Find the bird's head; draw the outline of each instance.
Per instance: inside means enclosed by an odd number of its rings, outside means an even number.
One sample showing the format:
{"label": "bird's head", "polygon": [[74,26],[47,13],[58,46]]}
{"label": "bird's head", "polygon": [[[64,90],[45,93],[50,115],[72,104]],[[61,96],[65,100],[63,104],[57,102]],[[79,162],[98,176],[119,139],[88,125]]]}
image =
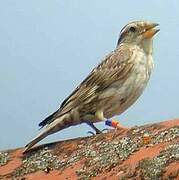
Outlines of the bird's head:
{"label": "bird's head", "polygon": [[136,22],[132,22],[123,27],[120,33],[120,35],[117,46],[118,45],[122,43],[126,43],[138,45],[142,47],[146,52],[152,51],[152,42],[153,36],[160,30],[155,28],[159,24],[146,21],[134,21]]}

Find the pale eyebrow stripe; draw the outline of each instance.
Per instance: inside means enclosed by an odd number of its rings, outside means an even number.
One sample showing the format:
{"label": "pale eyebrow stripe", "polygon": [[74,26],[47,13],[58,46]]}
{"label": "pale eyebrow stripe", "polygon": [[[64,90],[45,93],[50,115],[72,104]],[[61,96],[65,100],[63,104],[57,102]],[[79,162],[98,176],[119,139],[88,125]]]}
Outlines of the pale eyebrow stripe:
{"label": "pale eyebrow stripe", "polygon": [[120,34],[122,34],[124,30],[125,29],[127,29],[125,28],[129,25],[128,24],[126,25],[121,29]]}

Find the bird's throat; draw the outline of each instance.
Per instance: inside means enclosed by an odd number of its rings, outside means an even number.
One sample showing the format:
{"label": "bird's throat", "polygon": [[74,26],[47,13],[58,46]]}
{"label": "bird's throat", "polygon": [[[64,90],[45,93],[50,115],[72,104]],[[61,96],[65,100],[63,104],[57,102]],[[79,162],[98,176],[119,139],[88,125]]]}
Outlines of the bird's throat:
{"label": "bird's throat", "polygon": [[151,39],[144,39],[141,43],[141,45],[144,50],[147,54],[152,54],[153,52],[153,40]]}

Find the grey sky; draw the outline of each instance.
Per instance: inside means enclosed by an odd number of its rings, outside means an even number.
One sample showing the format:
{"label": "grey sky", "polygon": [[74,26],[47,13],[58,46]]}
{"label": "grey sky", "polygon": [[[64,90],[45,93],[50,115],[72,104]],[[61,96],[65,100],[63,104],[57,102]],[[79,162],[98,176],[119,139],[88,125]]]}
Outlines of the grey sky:
{"label": "grey sky", "polygon": [[[134,1],[128,0],[124,1],[114,0],[107,1],[101,0],[92,0],[88,1],[80,0],[55,0],[51,1],[43,0],[33,0],[29,1],[19,0],[0,0],[0,7],[0,108],[0,149],[12,148],[19,146],[23,146],[33,137],[38,133],[38,123],[51,113],[56,110],[64,98],[80,83],[96,64],[108,53],[115,48],[118,36],[121,28],[130,21],[144,19],[159,23],[161,31],[155,38],[154,47],[155,68],[149,84],[147,88],[136,104],[119,117],[117,117],[124,126],[131,126],[154,122],[179,117],[178,105],[179,95],[179,58],[178,42],[179,40],[178,30],[179,24],[179,6],[177,0],[169,1],[160,0],[142,1]],[[82,136],[86,136],[86,132],[91,129],[86,125],[80,125],[55,134],[43,141],[45,142]],[[100,123],[97,127],[104,128],[104,123]]]}

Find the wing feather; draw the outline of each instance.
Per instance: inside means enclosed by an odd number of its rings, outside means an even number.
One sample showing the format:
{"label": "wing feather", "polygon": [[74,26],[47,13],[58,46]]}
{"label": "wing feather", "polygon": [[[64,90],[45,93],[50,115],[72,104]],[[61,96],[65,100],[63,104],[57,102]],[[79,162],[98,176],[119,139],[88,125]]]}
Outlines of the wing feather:
{"label": "wing feather", "polygon": [[92,71],[82,83],[74,90],[70,96],[65,99],[61,105],[60,109],[55,113],[54,118],[58,117],[70,111],[80,105],[91,103],[98,98],[99,93],[100,93],[111,85],[117,81],[121,81],[121,84],[124,80],[124,79],[128,77],[129,72],[132,68],[133,67],[133,63],[131,61],[132,53],[128,47],[123,45],[121,45],[111,53],[107,56],[104,59],[96,68],[92,70]]}

